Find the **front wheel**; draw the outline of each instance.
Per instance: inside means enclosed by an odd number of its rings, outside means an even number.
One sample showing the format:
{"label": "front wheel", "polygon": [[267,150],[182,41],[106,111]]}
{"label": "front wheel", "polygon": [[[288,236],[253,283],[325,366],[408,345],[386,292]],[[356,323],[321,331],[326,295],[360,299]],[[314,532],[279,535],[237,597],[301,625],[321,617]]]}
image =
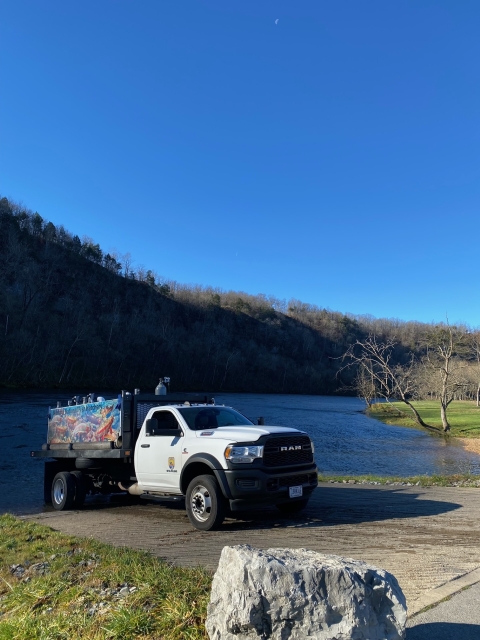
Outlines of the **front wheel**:
{"label": "front wheel", "polygon": [[76,493],[76,482],[74,476],[68,472],[63,471],[56,474],[53,480],[51,492],[52,505],[55,510],[67,510],[72,508],[74,504]]}
{"label": "front wheel", "polygon": [[280,512],[287,514],[295,514],[300,512],[306,507],[308,503],[308,499],[299,500],[280,504],[276,505]]}
{"label": "front wheel", "polygon": [[187,489],[186,496],[186,508],[187,514],[192,525],[199,530],[207,531],[220,527],[224,519],[226,511],[226,502],[215,477],[210,475],[201,475],[191,481]]}

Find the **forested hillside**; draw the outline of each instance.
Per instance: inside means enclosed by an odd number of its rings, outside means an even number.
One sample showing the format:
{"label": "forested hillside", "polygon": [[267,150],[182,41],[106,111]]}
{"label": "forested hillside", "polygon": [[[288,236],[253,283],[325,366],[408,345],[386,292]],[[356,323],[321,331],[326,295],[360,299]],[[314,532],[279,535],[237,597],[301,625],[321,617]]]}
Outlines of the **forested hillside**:
{"label": "forested hillside", "polygon": [[294,300],[287,303],[268,296],[222,291],[208,287],[187,286],[163,280],[152,271],[133,267],[129,256],[107,255],[91,238],[81,238],[4,198],[0,202],[0,386],[13,386],[153,389],[161,376],[172,376],[172,389],[327,394],[342,392],[352,381],[353,369],[336,376],[342,365],[341,357],[351,344],[372,332],[385,337],[395,336],[398,341],[395,357],[401,362],[427,329],[427,325],[344,315]]}

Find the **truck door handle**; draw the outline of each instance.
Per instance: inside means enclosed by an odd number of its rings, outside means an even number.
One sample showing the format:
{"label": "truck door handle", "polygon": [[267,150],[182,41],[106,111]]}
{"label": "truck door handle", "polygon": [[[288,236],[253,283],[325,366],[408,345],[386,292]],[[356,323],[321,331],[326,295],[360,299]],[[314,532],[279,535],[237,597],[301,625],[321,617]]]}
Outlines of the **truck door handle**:
{"label": "truck door handle", "polygon": [[150,444],[143,444],[142,443],[141,448],[149,448],[150,446]]}

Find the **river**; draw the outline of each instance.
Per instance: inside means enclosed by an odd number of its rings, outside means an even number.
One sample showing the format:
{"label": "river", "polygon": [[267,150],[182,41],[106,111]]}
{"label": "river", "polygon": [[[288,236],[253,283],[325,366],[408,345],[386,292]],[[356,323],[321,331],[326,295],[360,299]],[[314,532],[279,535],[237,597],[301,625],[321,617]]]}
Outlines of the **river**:
{"label": "river", "polygon": [[[245,394],[216,394],[216,403],[233,406],[255,422],[262,415],[266,424],[293,427],[307,431],[314,441],[316,461],[320,472],[328,474],[370,474],[403,476],[438,473],[445,474],[469,472],[480,474],[480,456],[465,451],[457,442],[419,430],[386,425],[363,414],[363,402],[355,398],[315,396]],[[49,405],[54,407],[59,399],[64,405],[72,394],[46,391],[15,392],[1,391],[0,396],[0,512],[27,513],[43,509],[43,462],[30,457],[30,450],[40,448],[46,437],[47,412]],[[106,398],[114,398],[115,394],[104,392]]]}

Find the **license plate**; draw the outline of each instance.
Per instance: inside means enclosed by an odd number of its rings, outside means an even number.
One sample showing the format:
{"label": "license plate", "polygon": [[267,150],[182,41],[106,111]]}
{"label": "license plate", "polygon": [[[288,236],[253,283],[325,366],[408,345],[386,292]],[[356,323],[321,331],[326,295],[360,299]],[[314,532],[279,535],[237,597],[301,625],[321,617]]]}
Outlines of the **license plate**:
{"label": "license plate", "polygon": [[301,497],[303,494],[303,487],[301,486],[291,486],[293,487],[289,487],[289,496],[290,498]]}

